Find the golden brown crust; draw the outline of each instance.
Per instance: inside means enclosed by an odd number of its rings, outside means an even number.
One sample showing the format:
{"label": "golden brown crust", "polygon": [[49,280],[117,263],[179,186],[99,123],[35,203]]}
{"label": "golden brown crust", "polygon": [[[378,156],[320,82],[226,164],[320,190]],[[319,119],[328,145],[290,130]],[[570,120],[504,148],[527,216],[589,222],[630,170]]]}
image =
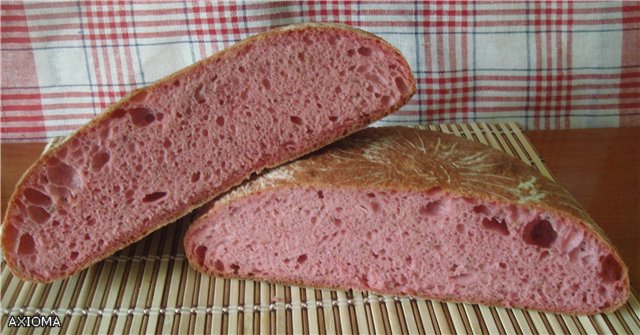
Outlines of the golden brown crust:
{"label": "golden brown crust", "polygon": [[[440,188],[454,196],[475,198],[490,202],[522,205],[552,213],[578,223],[597,241],[607,248],[622,267],[625,292],[630,293],[628,270],[618,252],[601,230],[569,192],[520,160],[488,146],[451,135],[408,127],[365,128],[345,140],[337,142],[300,160],[294,161],[267,172],[224,195],[214,204],[212,209],[190,227],[187,236],[210,216],[215,216],[216,210],[231,202],[263,192],[268,192],[283,188],[307,187],[323,189],[350,189],[402,191],[422,191]],[[605,311],[612,311],[620,307],[628,299],[624,299],[621,304],[608,307]]]}
{"label": "golden brown crust", "polygon": [[[25,181],[27,177],[42,169],[47,160],[56,155],[58,151],[65,147],[65,144],[87,132],[90,132],[110,118],[114,111],[121,107],[139,93],[165,84],[172,81],[183,73],[191,71],[232,54],[237,50],[260,40],[266,39],[278,34],[285,34],[289,32],[310,29],[334,29],[354,33],[362,37],[382,42],[381,46],[389,49],[395,53],[409,70],[409,65],[397,49],[380,38],[372,34],[346,25],[327,23],[303,23],[283,27],[250,37],[190,66],[176,72],[146,87],[135,90],[97,116],[88,123],[77,130],[64,141],[60,143],[44,154],[28,168],[16,185],[15,191],[9,201],[3,222],[1,238],[5,228],[7,220],[11,216],[17,197],[21,195],[26,187]],[[398,109],[406,103],[416,91],[416,82],[413,76],[407,86],[407,90],[401,97],[399,102],[387,108],[372,113],[368,119],[364,119],[350,128],[345,130],[341,135],[320,144],[305,152],[301,152],[297,155],[263,168],[270,168],[304,155],[343,137],[347,136],[370,123]],[[139,235],[99,255],[73,273],[64,276],[69,276],[109,256],[124,247],[141,239],[153,231],[162,227],[174,221],[206,203],[224,192],[243,182],[242,181],[222,187],[220,191],[210,195],[189,206],[183,212],[178,213]],[[40,282],[49,282],[64,277],[54,278],[34,278],[27,274],[16,271],[16,260],[12,258],[11,254],[6,252],[4,242],[2,246],[7,263],[13,274],[22,279]],[[261,169],[253,173],[261,173]]]}

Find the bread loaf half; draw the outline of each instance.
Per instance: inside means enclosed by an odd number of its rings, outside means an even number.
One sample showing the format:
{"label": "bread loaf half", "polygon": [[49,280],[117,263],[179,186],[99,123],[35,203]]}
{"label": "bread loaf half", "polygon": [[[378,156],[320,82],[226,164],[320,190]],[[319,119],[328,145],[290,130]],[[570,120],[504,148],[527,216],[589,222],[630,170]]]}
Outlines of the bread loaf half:
{"label": "bread loaf half", "polygon": [[137,90],[114,105],[34,164],[19,183],[9,204],[2,229],[2,246],[7,262],[13,273],[21,278],[45,282],[67,276],[103,258],[181,216],[239,183],[254,173],[300,156],[346,135],[397,109],[407,101],[415,91],[415,80],[406,61],[396,48],[368,33],[345,26],[328,24],[301,24],[271,31],[254,36],[145,88]]}
{"label": "bread loaf half", "polygon": [[310,156],[272,170],[225,195],[189,228],[184,243],[189,262],[199,270],[215,276],[250,278],[307,286],[367,290],[383,293],[511,307],[519,307],[563,313],[584,314],[612,311],[626,302],[630,291],[627,267],[602,232],[567,191],[518,159],[479,143],[436,132],[399,127],[365,129]]}

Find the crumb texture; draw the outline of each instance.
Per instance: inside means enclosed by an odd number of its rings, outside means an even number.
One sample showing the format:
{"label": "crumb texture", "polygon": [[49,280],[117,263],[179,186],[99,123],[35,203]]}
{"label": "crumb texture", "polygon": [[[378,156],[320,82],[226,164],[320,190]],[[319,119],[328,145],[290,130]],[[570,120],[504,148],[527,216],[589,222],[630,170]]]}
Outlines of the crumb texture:
{"label": "crumb texture", "polygon": [[2,243],[9,265],[23,277],[45,281],[65,276],[141,237],[196,205],[213,197],[265,167],[293,158],[354,130],[398,108],[415,91],[415,82],[405,60],[389,45],[378,39],[343,28],[313,26],[300,29],[285,30],[253,40],[139,92],[119,105],[102,119],[79,132],[45,159],[25,177],[9,209],[3,230]]}
{"label": "crumb texture", "polygon": [[573,222],[545,211],[453,196],[439,189],[422,192],[300,188],[277,189],[233,202],[216,210],[185,237],[185,248],[192,264],[210,273],[246,277],[254,277],[320,287],[340,287],[425,297],[579,313],[591,313],[620,303],[625,291],[622,267],[614,258],[608,248]]}
{"label": "crumb texture", "polygon": [[610,310],[625,302],[630,292],[627,268],[599,228],[566,190],[521,161],[491,147],[451,135],[405,127],[366,128],[308,156],[271,170],[223,195],[210,210],[190,227],[185,239],[185,249],[192,265],[208,273],[245,277],[254,277],[313,286],[349,288],[448,300],[479,302],[559,312],[592,313]]}

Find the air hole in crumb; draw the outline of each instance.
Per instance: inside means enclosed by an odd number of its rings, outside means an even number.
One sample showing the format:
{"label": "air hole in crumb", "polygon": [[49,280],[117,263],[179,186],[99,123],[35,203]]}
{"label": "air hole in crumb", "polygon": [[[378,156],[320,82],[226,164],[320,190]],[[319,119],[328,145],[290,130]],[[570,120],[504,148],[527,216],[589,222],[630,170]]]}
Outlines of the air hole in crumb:
{"label": "air hole in crumb", "polygon": [[163,142],[163,147],[166,148],[170,148],[172,144],[171,140],[169,139],[165,139]]}
{"label": "air hole in crumb", "polygon": [[324,198],[323,191],[318,191],[317,194],[319,199],[323,199]]}
{"label": "air hole in crumb", "polygon": [[129,114],[134,125],[138,127],[145,127],[155,121],[155,117],[151,109],[144,107],[134,108],[129,110]]}
{"label": "air hole in crumb", "polygon": [[338,119],[338,117],[336,116],[329,116],[329,120],[332,122],[336,122]]}
{"label": "air hole in crumb", "polygon": [[24,191],[25,198],[31,203],[35,205],[44,206],[49,206],[52,202],[50,197],[48,195],[41,192],[35,189],[31,188],[26,188]]}
{"label": "air hole in crumb", "polygon": [[302,123],[302,119],[300,117],[296,116],[290,116],[290,121],[295,124],[297,125],[301,125]]}
{"label": "air hole in crumb", "polygon": [[375,74],[371,73],[367,73],[365,76],[365,77],[368,81],[376,83],[380,83],[381,82],[380,77],[379,77]]}
{"label": "air hole in crumb", "polygon": [[268,90],[272,87],[271,86],[270,81],[266,78],[264,78],[261,83],[262,83],[263,87]]}
{"label": "air hole in crumb", "polygon": [[333,224],[338,227],[342,224],[342,221],[341,220],[337,218],[333,218],[332,221]]}
{"label": "air hole in crumb", "polygon": [[18,254],[21,255],[26,255],[35,253],[35,242],[33,238],[30,234],[29,234],[24,233],[20,238],[20,240],[18,248]]}
{"label": "air hole in crumb", "polygon": [[462,224],[458,224],[457,226],[456,224],[456,231],[459,233],[463,233],[464,231],[464,226]]}
{"label": "air hole in crumb", "polygon": [[195,251],[196,257],[196,261],[197,263],[201,268],[204,264],[205,257],[207,250],[207,248],[208,247],[200,245],[202,246],[198,246]]}
{"label": "air hole in crumb", "polygon": [[347,55],[350,57],[354,56],[356,52],[352,49],[351,49],[347,51]]}
{"label": "air hole in crumb", "polygon": [[502,269],[506,269],[507,266],[506,265],[504,262],[500,262],[499,265],[500,268]]}
{"label": "air hole in crumb", "polygon": [[166,196],[167,192],[154,192],[143,196],[145,197],[141,200],[144,202],[153,202],[158,200]]}
{"label": "air hole in crumb", "polygon": [[124,117],[126,114],[126,110],[122,109],[123,108],[119,108],[115,110],[111,113],[111,115],[114,119],[118,119]]}
{"label": "air hole in crumb", "polygon": [[606,282],[610,282],[617,281],[621,279],[623,274],[621,265],[617,262],[613,255],[610,254],[604,258],[602,262],[602,269],[600,273],[601,278]]}
{"label": "air hole in crumb", "polygon": [[303,264],[308,258],[306,254],[303,254],[297,257],[296,261],[298,264]]}
{"label": "air hole in crumb", "polygon": [[371,198],[375,198],[376,197],[374,193],[367,193],[367,197]]}
{"label": "air hole in crumb", "polygon": [[60,222],[57,220],[53,220],[52,223],[52,227],[56,227],[60,225]]}
{"label": "air hole in crumb", "polygon": [[51,215],[47,212],[44,208],[36,206],[29,206],[27,209],[28,216],[37,223],[40,224],[47,222]]}
{"label": "air hole in crumb", "polygon": [[238,71],[242,73],[244,73],[246,71],[244,67],[243,66],[239,66]]}
{"label": "air hole in crumb", "polygon": [[224,117],[220,116],[218,116],[215,121],[218,126],[224,126],[225,121]]}
{"label": "air hole in crumb", "polygon": [[380,208],[380,204],[379,203],[374,201],[375,202],[371,202],[371,208],[374,213],[375,213],[379,212]]}
{"label": "air hole in crumb", "polygon": [[546,258],[550,255],[549,251],[545,250],[544,251],[540,253],[539,258],[539,260],[542,260]]}
{"label": "air hole in crumb", "polygon": [[95,219],[91,216],[89,216],[85,218],[87,226],[92,226],[96,223]]}
{"label": "air hole in crumb", "polygon": [[108,139],[110,136],[111,130],[108,125],[105,125],[100,131],[99,135],[102,140],[108,140]]}
{"label": "air hole in crumb", "polygon": [[109,153],[102,151],[104,152],[100,152],[93,155],[91,164],[94,171],[98,171],[102,169],[109,161],[110,157]]}
{"label": "air hole in crumb", "polygon": [[537,219],[528,223],[525,227],[523,233],[523,238],[524,242],[528,244],[546,248],[550,247],[552,243],[556,240],[557,234],[553,227],[548,220],[542,219]]}
{"label": "air hole in crumb", "polygon": [[303,40],[305,44],[309,45],[313,44],[313,40],[310,39],[309,36],[305,35],[304,37],[303,35]]}
{"label": "air hole in crumb", "polygon": [[54,166],[53,166],[48,169],[48,177],[51,183],[58,186],[62,186],[68,188],[75,188],[79,186],[80,182],[76,170],[72,167],[62,162]]}
{"label": "air hole in crumb", "polygon": [[216,260],[214,263],[214,267],[216,271],[221,272],[225,271],[224,270],[224,263],[220,260]]}
{"label": "air hole in crumb", "polygon": [[199,181],[200,177],[200,175],[201,175],[199,171],[197,172],[192,174],[191,178],[191,182],[195,183],[195,182]]}
{"label": "air hole in crumb", "polygon": [[420,215],[425,216],[427,216],[436,215],[439,211],[441,207],[441,203],[438,199],[437,201],[430,202],[424,206],[422,206],[419,210]]}
{"label": "air hole in crumb", "polygon": [[84,240],[90,240],[90,235],[89,234],[85,234],[84,236]]}
{"label": "air hole in crumb", "polygon": [[340,94],[342,92],[342,88],[338,86],[338,88],[337,86],[334,90],[336,94]]}
{"label": "air hole in crumb", "polygon": [[473,207],[473,211],[476,213],[489,216],[490,215],[490,211],[489,210],[486,206],[482,205],[478,205]]}
{"label": "air hole in crumb", "polygon": [[71,252],[70,257],[71,260],[76,260],[78,258],[79,254],[78,252],[74,251],[75,252]]}
{"label": "air hole in crumb", "polygon": [[391,97],[387,95],[385,95],[380,98],[381,99],[381,103],[383,107],[389,107],[391,104]]}
{"label": "air hole in crumb", "polygon": [[202,85],[200,85],[195,89],[194,93],[194,97],[197,103],[201,104],[205,102],[206,102],[206,96],[204,90],[204,86]]}
{"label": "air hole in crumb", "polygon": [[147,91],[141,91],[138,91],[129,101],[133,103],[138,104],[143,103],[146,99],[148,95]]}
{"label": "air hole in crumb", "polygon": [[364,73],[369,71],[371,69],[371,65],[369,64],[365,64],[360,66],[356,69],[356,72],[360,73]]}
{"label": "air hole in crumb", "polygon": [[303,62],[305,61],[305,56],[303,52],[299,52],[301,53],[297,53],[299,54],[297,55],[299,60]]}
{"label": "air hole in crumb", "polygon": [[405,83],[403,79],[400,77],[396,77],[394,81],[395,81],[396,86],[400,92],[402,92],[406,91],[407,88]]}
{"label": "air hole in crumb", "polygon": [[372,50],[370,48],[366,47],[362,46],[364,47],[357,48],[359,49],[357,50],[360,55],[367,57],[371,55],[372,54]]}
{"label": "air hole in crumb", "polygon": [[482,226],[487,229],[501,234],[502,235],[508,236],[510,234],[509,233],[505,219],[499,220],[495,218],[496,217],[489,219],[485,217],[482,221]]}
{"label": "air hole in crumb", "polygon": [[237,275],[239,271],[239,265],[238,265],[234,263],[230,265],[230,267],[233,271],[233,273]]}
{"label": "air hole in crumb", "polygon": [[209,134],[207,129],[203,129],[202,132],[201,131],[203,137],[208,137]]}
{"label": "air hole in crumb", "polygon": [[[62,163],[62,161],[56,157],[52,157],[47,161],[47,165],[52,166],[56,166]],[[77,139],[73,139],[75,140],[71,143],[76,143]],[[75,146],[79,145],[79,141],[78,144]]]}

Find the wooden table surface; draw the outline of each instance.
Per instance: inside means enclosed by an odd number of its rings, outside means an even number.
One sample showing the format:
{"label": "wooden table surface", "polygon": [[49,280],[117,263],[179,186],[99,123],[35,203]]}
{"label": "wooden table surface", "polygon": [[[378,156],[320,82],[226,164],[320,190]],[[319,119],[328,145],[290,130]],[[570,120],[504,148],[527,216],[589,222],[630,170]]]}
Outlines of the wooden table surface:
{"label": "wooden table surface", "polygon": [[[631,283],[636,291],[640,290],[640,128],[616,128],[573,130],[529,131],[525,133],[530,140],[557,181],[571,192],[599,224],[618,248],[630,269]],[[12,192],[17,181],[25,170],[40,154],[44,147],[43,143],[28,143],[23,144],[1,144],[1,191],[2,215],[4,216],[6,203]]]}

